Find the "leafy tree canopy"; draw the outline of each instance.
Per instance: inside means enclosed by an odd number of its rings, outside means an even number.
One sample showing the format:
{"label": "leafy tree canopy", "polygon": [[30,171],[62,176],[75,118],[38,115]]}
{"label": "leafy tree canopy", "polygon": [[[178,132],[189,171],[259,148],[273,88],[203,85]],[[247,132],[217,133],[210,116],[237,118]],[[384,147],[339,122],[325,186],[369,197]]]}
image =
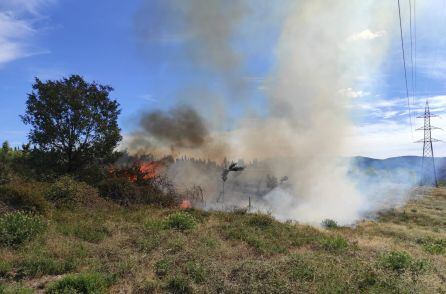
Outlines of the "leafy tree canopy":
{"label": "leafy tree canopy", "polygon": [[28,96],[25,115],[21,116],[23,122],[31,127],[28,137],[34,151],[43,156],[45,163],[62,172],[75,172],[94,164],[107,163],[114,159],[114,150],[121,139],[120,131],[117,121],[120,111],[118,101],[110,99],[109,94],[113,89],[109,86],[86,82],[80,75],[74,75],[60,80],[42,82],[37,77],[32,87],[33,91]]}

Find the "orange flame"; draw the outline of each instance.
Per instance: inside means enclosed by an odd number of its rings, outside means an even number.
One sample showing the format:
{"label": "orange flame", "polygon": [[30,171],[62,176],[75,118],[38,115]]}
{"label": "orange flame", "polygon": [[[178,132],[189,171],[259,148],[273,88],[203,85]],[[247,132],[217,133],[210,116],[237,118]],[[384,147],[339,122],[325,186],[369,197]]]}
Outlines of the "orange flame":
{"label": "orange flame", "polygon": [[153,161],[153,162],[142,163],[139,170],[143,175],[143,179],[147,180],[152,179],[156,177],[160,174],[160,170],[163,166],[161,163]]}
{"label": "orange flame", "polygon": [[192,204],[191,204],[190,200],[185,199],[181,201],[180,208],[183,209],[187,209],[192,208]]}

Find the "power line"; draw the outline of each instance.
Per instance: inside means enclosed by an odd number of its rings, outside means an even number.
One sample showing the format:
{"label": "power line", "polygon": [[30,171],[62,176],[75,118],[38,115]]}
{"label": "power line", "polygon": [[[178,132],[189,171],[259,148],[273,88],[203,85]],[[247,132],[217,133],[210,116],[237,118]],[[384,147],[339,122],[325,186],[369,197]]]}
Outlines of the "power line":
{"label": "power line", "polygon": [[412,105],[414,105],[414,95],[415,91],[414,84],[414,71],[415,71],[414,67],[414,63],[413,52],[414,52],[413,45],[413,41],[412,30],[413,32],[412,25],[412,5],[411,0],[409,0],[409,10],[410,14],[409,14],[410,34],[410,49],[411,71],[411,75],[412,101]]}
{"label": "power line", "polygon": [[404,41],[402,28],[401,11],[400,4],[400,0],[398,0],[398,5],[399,19],[400,31],[401,43],[403,62],[404,70],[405,84],[406,90],[407,104],[409,112],[409,117],[411,129],[412,139],[413,137],[413,132],[412,119],[410,103],[409,92],[408,88],[407,75],[406,62],[404,46]]}

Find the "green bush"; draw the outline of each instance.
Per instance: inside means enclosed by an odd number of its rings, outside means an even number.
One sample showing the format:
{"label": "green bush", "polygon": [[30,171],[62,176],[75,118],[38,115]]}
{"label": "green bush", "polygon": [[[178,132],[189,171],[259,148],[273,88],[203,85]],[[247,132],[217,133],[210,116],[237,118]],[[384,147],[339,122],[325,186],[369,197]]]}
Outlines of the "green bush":
{"label": "green bush", "polygon": [[412,264],[412,258],[407,252],[401,251],[392,251],[382,255],[380,261],[381,265],[385,268],[390,269],[399,273],[403,272],[407,269],[409,269]]}
{"label": "green bush", "polygon": [[61,294],[62,293],[89,293],[93,294],[100,293],[105,293],[108,287],[108,283],[106,279],[101,275],[97,273],[82,273],[84,274],[67,275],[62,279],[58,281],[51,283],[46,292],[47,293]]}
{"label": "green bush", "polygon": [[33,238],[44,231],[46,227],[45,222],[41,218],[37,216],[33,216],[22,212],[16,212],[14,213],[7,213],[0,218],[0,243],[6,246],[18,246],[29,240]]}
{"label": "green bush", "polygon": [[193,293],[193,290],[189,282],[185,277],[177,275],[170,278],[167,282],[166,287],[169,292],[174,293],[180,293],[182,294]]}
{"label": "green bush", "polygon": [[331,229],[338,228],[338,226],[337,222],[331,219],[324,219],[321,224],[324,227],[328,229]]}
{"label": "green bush", "polygon": [[44,196],[44,184],[35,182],[15,182],[0,186],[0,199],[7,205],[11,208],[18,210],[22,210],[32,212],[44,213],[49,209],[49,205]]}
{"label": "green bush", "polygon": [[109,178],[104,180],[99,183],[98,187],[100,195],[105,198],[108,198],[122,205],[127,205],[131,203],[135,203],[139,198],[139,190],[137,186],[132,183],[127,179],[123,177],[115,177]]}
{"label": "green bush", "polygon": [[54,203],[56,207],[73,207],[81,205],[86,205],[90,204],[89,199],[98,195],[98,193],[96,189],[83,182],[79,182],[75,180],[68,176],[63,176],[50,186],[50,188],[46,191],[45,195],[47,199]]}
{"label": "green bush", "polygon": [[194,217],[190,214],[185,212],[180,212],[169,215],[165,221],[165,225],[167,228],[180,230],[181,231],[193,230],[196,226],[197,222]]}

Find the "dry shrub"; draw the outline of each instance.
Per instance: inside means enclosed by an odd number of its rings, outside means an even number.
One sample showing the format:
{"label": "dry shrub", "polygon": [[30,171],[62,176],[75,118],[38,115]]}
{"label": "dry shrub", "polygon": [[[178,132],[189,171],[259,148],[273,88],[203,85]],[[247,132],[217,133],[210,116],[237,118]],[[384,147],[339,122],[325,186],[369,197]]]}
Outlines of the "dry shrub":
{"label": "dry shrub", "polygon": [[77,181],[68,176],[63,176],[51,185],[45,194],[46,198],[52,202],[56,207],[60,208],[64,207],[69,208],[87,206],[91,206],[93,202],[97,202],[98,196],[98,191],[94,188],[83,182]]}
{"label": "dry shrub", "polygon": [[49,205],[44,196],[44,192],[46,187],[44,183],[34,182],[13,182],[8,184],[0,186],[0,198],[3,203],[11,210],[23,210],[28,212],[45,213],[49,210]]}

